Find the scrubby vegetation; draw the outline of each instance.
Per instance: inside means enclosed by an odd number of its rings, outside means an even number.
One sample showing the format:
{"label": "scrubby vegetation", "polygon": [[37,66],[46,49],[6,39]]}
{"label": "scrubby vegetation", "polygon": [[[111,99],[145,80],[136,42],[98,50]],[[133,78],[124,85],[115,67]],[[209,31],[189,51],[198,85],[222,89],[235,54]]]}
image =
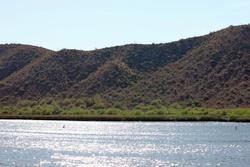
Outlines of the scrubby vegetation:
{"label": "scrubby vegetation", "polygon": [[132,109],[128,109],[120,104],[114,104],[114,106],[110,106],[108,107],[103,104],[98,97],[97,99],[67,99],[61,100],[45,99],[39,102],[26,100],[18,103],[17,106],[4,106],[0,111],[0,118],[15,118],[46,119],[55,119],[78,120],[124,120],[159,121],[168,121],[166,120],[174,121],[178,120],[183,121],[250,121],[250,108],[225,108],[221,109],[217,108],[192,107],[188,104],[180,104],[174,103],[169,106],[162,105],[162,101],[159,99],[153,100],[150,105],[145,105],[142,103],[136,106]]}

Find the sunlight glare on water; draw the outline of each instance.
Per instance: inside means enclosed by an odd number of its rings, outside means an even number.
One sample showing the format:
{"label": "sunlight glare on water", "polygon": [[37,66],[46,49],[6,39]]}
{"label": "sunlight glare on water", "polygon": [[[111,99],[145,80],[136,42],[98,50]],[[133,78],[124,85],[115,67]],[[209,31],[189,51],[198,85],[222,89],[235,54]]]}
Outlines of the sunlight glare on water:
{"label": "sunlight glare on water", "polygon": [[[207,122],[92,122],[48,121],[10,120],[0,120],[0,166],[100,166],[247,166],[250,162],[250,124],[246,123],[229,123]],[[234,129],[237,125],[237,130]]]}

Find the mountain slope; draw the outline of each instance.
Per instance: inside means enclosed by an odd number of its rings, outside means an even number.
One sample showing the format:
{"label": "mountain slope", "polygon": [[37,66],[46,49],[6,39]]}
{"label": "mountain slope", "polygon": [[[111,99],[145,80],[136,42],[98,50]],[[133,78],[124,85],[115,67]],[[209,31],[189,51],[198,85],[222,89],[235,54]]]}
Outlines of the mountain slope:
{"label": "mountain slope", "polygon": [[27,65],[35,61],[51,51],[41,48],[32,46],[24,45],[19,45],[11,44],[9,45],[0,45],[0,71],[1,69],[0,76],[0,80],[2,80],[7,77],[11,75],[11,74],[20,70],[26,66]]}
{"label": "mountain slope", "polygon": [[133,107],[141,103],[149,103],[156,99],[162,99],[164,104],[168,105],[177,102],[192,106],[203,105],[210,107],[250,107],[250,29],[250,25],[245,25],[241,26],[233,26],[205,36],[190,38],[170,43],[162,44],[142,45],[134,44],[101,49],[92,51],[66,50],[66,49],[56,52],[32,46],[22,45],[0,45],[0,97],[1,105],[12,104],[24,99],[37,100],[48,97],[59,98],[69,98],[92,97],[96,95],[100,95],[106,103],[111,105],[117,102],[122,103],[127,106]]}
{"label": "mountain slope", "polygon": [[205,42],[184,56],[176,62],[164,67],[146,79],[149,82],[135,86],[135,91],[138,87],[145,88],[144,93],[148,92],[147,96],[159,97],[169,103],[176,102],[184,102],[182,101],[190,102],[198,100],[209,107],[214,106],[226,107],[249,106],[250,92],[250,39],[250,26],[243,26],[239,27],[232,27],[212,34]]}

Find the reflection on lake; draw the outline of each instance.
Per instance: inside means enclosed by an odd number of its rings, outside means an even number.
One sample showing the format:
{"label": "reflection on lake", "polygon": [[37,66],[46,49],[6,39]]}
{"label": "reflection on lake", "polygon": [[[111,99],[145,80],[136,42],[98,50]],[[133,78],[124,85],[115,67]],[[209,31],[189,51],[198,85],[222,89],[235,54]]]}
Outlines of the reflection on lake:
{"label": "reflection on lake", "polygon": [[232,123],[210,122],[86,122],[54,121],[10,120],[0,120],[0,166],[117,166],[216,166],[248,166],[250,163],[250,123]]}

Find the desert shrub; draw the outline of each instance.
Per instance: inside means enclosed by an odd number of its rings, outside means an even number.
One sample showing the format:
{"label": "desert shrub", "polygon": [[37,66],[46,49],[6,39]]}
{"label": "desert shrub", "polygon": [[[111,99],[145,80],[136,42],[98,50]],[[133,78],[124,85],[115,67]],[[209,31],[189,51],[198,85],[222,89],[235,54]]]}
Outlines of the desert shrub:
{"label": "desert shrub", "polygon": [[40,105],[38,105],[33,107],[32,108],[32,115],[41,115],[42,114],[42,110]]}
{"label": "desert shrub", "polygon": [[87,108],[88,106],[88,108],[93,106],[95,103],[93,99],[91,98],[87,98],[85,102],[86,106]]}
{"label": "desert shrub", "polygon": [[18,114],[25,115],[32,115],[32,108],[30,107],[24,107],[20,109]]}
{"label": "desert shrub", "polygon": [[134,110],[132,113],[132,115],[142,115],[143,114],[141,110]]}
{"label": "desert shrub", "polygon": [[147,105],[143,105],[145,104],[141,103],[137,105],[137,107],[136,105],[134,109],[136,110],[140,110],[144,112],[148,112],[148,111],[152,110],[153,106]]}
{"label": "desert shrub", "polygon": [[15,107],[11,106],[4,106],[2,110],[0,110],[2,114],[11,114],[19,112],[17,111],[19,110]]}
{"label": "desert shrub", "polygon": [[189,113],[187,112],[189,111],[185,110],[180,113],[183,115],[187,115]]}
{"label": "desert shrub", "polygon": [[62,109],[58,106],[54,106],[52,113],[53,114],[60,114],[62,111]]}
{"label": "desert shrub", "polygon": [[110,108],[106,110],[105,113],[105,114],[110,115],[116,115],[121,111],[118,109],[114,108]]}
{"label": "desert shrub", "polygon": [[158,110],[156,110],[156,115],[164,115],[164,110],[160,109]]}
{"label": "desert shrub", "polygon": [[121,104],[123,103],[117,102],[116,101],[113,105],[114,108],[120,109],[124,109],[125,107]]}
{"label": "desert shrub", "polygon": [[68,114],[69,113],[71,115],[77,114],[76,115],[82,114],[86,114],[86,111],[83,109],[79,107],[72,107],[66,110]]}
{"label": "desert shrub", "polygon": [[24,101],[19,101],[17,104],[17,106],[21,108],[26,107],[32,107],[38,104],[37,101],[23,100]]}
{"label": "desert shrub", "polygon": [[186,107],[181,105],[182,104],[176,103],[174,103],[172,104],[168,107],[176,109],[182,109]]}
{"label": "desert shrub", "polygon": [[194,99],[196,100],[190,100],[187,105],[191,107],[201,107],[202,106],[202,102],[200,100]]}
{"label": "desert shrub", "polygon": [[48,105],[52,103],[53,102],[53,98],[46,98],[42,100],[38,103],[41,105],[43,105],[47,104]]}
{"label": "desert shrub", "polygon": [[146,106],[142,103],[138,104],[136,107],[135,105],[135,109],[139,110],[144,108]]}
{"label": "desert shrub", "polygon": [[151,110],[153,111],[149,111],[145,114],[150,115],[155,115],[155,111]]}
{"label": "desert shrub", "polygon": [[58,104],[60,108],[65,109],[71,108],[75,106],[73,103],[72,99],[62,99],[58,101],[57,104],[57,106]]}
{"label": "desert shrub", "polygon": [[53,109],[54,109],[52,105],[43,105],[42,108],[42,112],[41,110],[42,115],[52,115],[53,111]]}
{"label": "desert shrub", "polygon": [[105,110],[103,109],[101,109],[97,111],[97,114],[101,115],[105,114]]}
{"label": "desert shrub", "polygon": [[158,108],[160,108],[162,105],[162,100],[160,99],[155,99],[157,100],[153,100],[151,103],[151,105],[156,106]]}
{"label": "desert shrub", "polygon": [[93,107],[95,110],[104,109],[105,108],[104,104],[100,103],[98,104],[94,104]]}
{"label": "desert shrub", "polygon": [[85,99],[81,98],[82,99],[77,99],[76,103],[75,104],[76,107],[81,107],[82,109],[84,105],[86,108]]}
{"label": "desert shrub", "polygon": [[203,115],[208,115],[209,114],[208,111],[203,111]]}

